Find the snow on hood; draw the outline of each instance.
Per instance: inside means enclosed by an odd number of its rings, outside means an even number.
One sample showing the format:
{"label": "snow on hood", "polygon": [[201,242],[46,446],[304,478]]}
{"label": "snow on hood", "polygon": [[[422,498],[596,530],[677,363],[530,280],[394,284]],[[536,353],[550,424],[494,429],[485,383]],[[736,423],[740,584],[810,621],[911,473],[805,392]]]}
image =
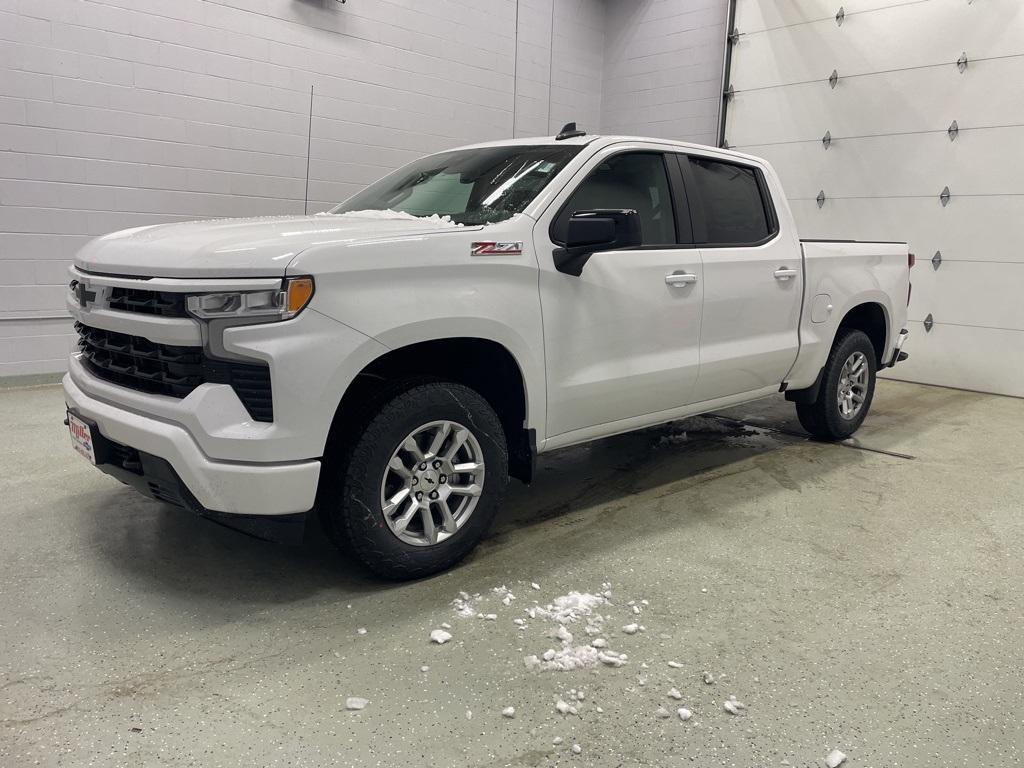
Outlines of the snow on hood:
{"label": "snow on hood", "polygon": [[417,221],[439,227],[443,226],[458,227],[465,226],[460,223],[453,222],[449,215],[442,216],[435,214],[428,216],[416,216],[407,212],[388,209],[381,210],[373,209],[365,209],[367,210],[350,211],[337,214],[326,212],[315,214],[321,216],[335,216],[341,218],[352,218],[382,220],[394,220]]}

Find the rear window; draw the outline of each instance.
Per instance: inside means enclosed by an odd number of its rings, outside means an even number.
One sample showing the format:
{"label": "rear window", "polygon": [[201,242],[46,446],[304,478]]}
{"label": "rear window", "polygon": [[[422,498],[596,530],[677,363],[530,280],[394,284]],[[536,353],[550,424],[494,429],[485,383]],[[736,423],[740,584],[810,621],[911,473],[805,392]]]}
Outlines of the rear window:
{"label": "rear window", "polygon": [[691,191],[698,196],[703,210],[706,233],[705,244],[752,244],[761,242],[771,236],[773,227],[762,194],[757,171],[749,167],[692,156],[689,159],[695,188]]}

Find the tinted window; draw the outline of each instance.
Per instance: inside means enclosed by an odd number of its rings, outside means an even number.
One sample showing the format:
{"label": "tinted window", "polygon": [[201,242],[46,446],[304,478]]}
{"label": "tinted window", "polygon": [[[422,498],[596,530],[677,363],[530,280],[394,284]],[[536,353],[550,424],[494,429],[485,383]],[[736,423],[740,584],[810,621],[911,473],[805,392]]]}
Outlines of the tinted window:
{"label": "tinted window", "polygon": [[690,157],[694,189],[687,192],[698,197],[704,214],[707,243],[739,244],[760,242],[769,236],[771,228],[755,170],[748,167],[694,157]]}
{"label": "tinted window", "polygon": [[560,213],[552,229],[553,239],[558,242],[565,242],[569,219],[574,212],[598,209],[635,209],[641,218],[644,245],[676,244],[672,201],[663,156],[656,153],[631,153],[614,156],[604,161],[580,184]]}
{"label": "tinted window", "polygon": [[423,217],[435,215],[448,216],[456,223],[476,225],[501,221],[521,212],[581,149],[581,145],[513,145],[446,152],[422,158],[387,176],[332,210],[332,213],[392,210]]}

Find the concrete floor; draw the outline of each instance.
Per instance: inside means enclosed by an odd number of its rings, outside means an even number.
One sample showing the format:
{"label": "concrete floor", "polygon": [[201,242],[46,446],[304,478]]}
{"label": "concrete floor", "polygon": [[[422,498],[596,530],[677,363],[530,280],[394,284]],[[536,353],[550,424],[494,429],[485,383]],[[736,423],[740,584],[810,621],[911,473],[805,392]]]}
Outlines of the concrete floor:
{"label": "concrete floor", "polygon": [[[61,390],[53,387],[0,391],[0,516],[0,765],[194,766],[715,766],[820,765],[833,747],[848,754],[847,766],[1009,766],[1024,762],[1024,401],[885,381],[856,447],[813,443],[799,435],[789,404],[774,398],[726,414],[772,430],[744,430],[719,419],[682,435],[677,424],[546,456],[533,488],[517,487],[494,533],[461,568],[417,584],[381,584],[335,554],[319,535],[299,549],[261,543],[145,499],[89,467],[71,451],[63,425]],[[610,581],[614,602],[601,608],[610,645],[630,658],[624,667],[541,673],[526,670],[523,658],[556,646],[550,620],[513,624],[535,600],[544,603],[572,590],[595,592]],[[462,590],[485,595],[477,607],[497,621],[456,617],[449,603]],[[554,711],[572,687],[586,691],[575,717]],[[691,708],[693,720],[658,719],[658,706]],[[428,632],[450,622],[454,639],[444,646],[429,644]],[[507,608],[490,591],[504,583],[517,597]],[[738,717],[722,710],[730,694],[748,706]],[[371,700],[361,713],[344,710],[349,695]],[[619,628],[635,619],[646,631],[627,637]],[[635,618],[627,601],[650,602]],[[500,716],[504,706],[516,707],[514,720]],[[665,698],[674,686],[683,700]]]}

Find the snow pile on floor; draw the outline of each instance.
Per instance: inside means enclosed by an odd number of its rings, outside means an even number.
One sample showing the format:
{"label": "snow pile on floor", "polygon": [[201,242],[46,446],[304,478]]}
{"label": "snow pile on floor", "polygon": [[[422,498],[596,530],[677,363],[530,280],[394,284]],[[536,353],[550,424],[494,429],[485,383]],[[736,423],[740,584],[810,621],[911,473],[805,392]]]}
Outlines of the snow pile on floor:
{"label": "snow pile on floor", "polygon": [[556,598],[549,604],[525,609],[527,614],[534,619],[540,618],[557,622],[552,636],[561,642],[561,648],[548,648],[541,656],[531,655],[524,658],[526,668],[541,671],[564,671],[586,668],[592,668],[602,665],[620,667],[627,663],[628,657],[608,648],[608,640],[598,636],[586,644],[576,643],[574,635],[566,625],[584,622],[583,632],[588,635],[602,634],[605,617],[598,610],[609,604],[612,595],[610,584],[604,583],[601,592],[591,593],[572,591]]}
{"label": "snow pile on floor", "polygon": [[736,697],[733,694],[724,704],[724,710],[733,715],[739,715],[741,711],[746,709],[746,705],[741,702],[737,701]]}
{"label": "snow pile on floor", "polygon": [[348,697],[346,700],[346,709],[356,711],[364,709],[369,702],[368,699],[357,697]]}
{"label": "snow pile on floor", "polygon": [[566,671],[577,669],[594,667],[598,665],[600,653],[598,649],[588,646],[565,646],[559,650],[549,649],[543,653],[541,657],[534,655],[527,656],[524,661],[527,668],[545,671]]}
{"label": "snow pile on floor", "polygon": [[449,641],[453,637],[450,633],[444,630],[439,629],[431,630],[429,637],[432,642],[439,644],[443,644]]}
{"label": "snow pile on floor", "polygon": [[841,751],[837,749],[833,749],[825,758],[825,762],[828,768],[837,768],[846,760],[847,756]]}
{"label": "snow pile on floor", "polygon": [[492,591],[507,608],[515,599],[515,595],[509,590],[507,586],[503,585],[499,587],[495,587]]}
{"label": "snow pile on floor", "polygon": [[478,612],[476,606],[482,596],[478,593],[471,595],[466,592],[460,592],[458,597],[451,601],[451,605],[455,613],[462,618],[470,618],[476,616]]}
{"label": "snow pile on floor", "polygon": [[[611,596],[610,584],[604,583],[602,592],[595,594],[572,591],[565,595],[557,597],[554,601],[546,606],[526,609],[531,618],[539,618],[549,619],[561,624],[573,623],[582,619],[595,618],[597,609],[608,602]],[[603,617],[599,617],[598,621],[603,621]]]}
{"label": "snow pile on floor", "polygon": [[557,712],[564,715],[574,715],[578,714],[578,710],[576,706],[568,703],[561,698],[557,700],[555,707]]}
{"label": "snow pile on floor", "polygon": [[403,211],[396,211],[391,209],[379,210],[368,209],[366,210],[350,211],[334,215],[340,218],[353,218],[377,220],[394,220],[417,221],[441,227],[462,227],[464,224],[453,222],[449,215],[441,216],[435,214],[428,216],[416,216]]}

